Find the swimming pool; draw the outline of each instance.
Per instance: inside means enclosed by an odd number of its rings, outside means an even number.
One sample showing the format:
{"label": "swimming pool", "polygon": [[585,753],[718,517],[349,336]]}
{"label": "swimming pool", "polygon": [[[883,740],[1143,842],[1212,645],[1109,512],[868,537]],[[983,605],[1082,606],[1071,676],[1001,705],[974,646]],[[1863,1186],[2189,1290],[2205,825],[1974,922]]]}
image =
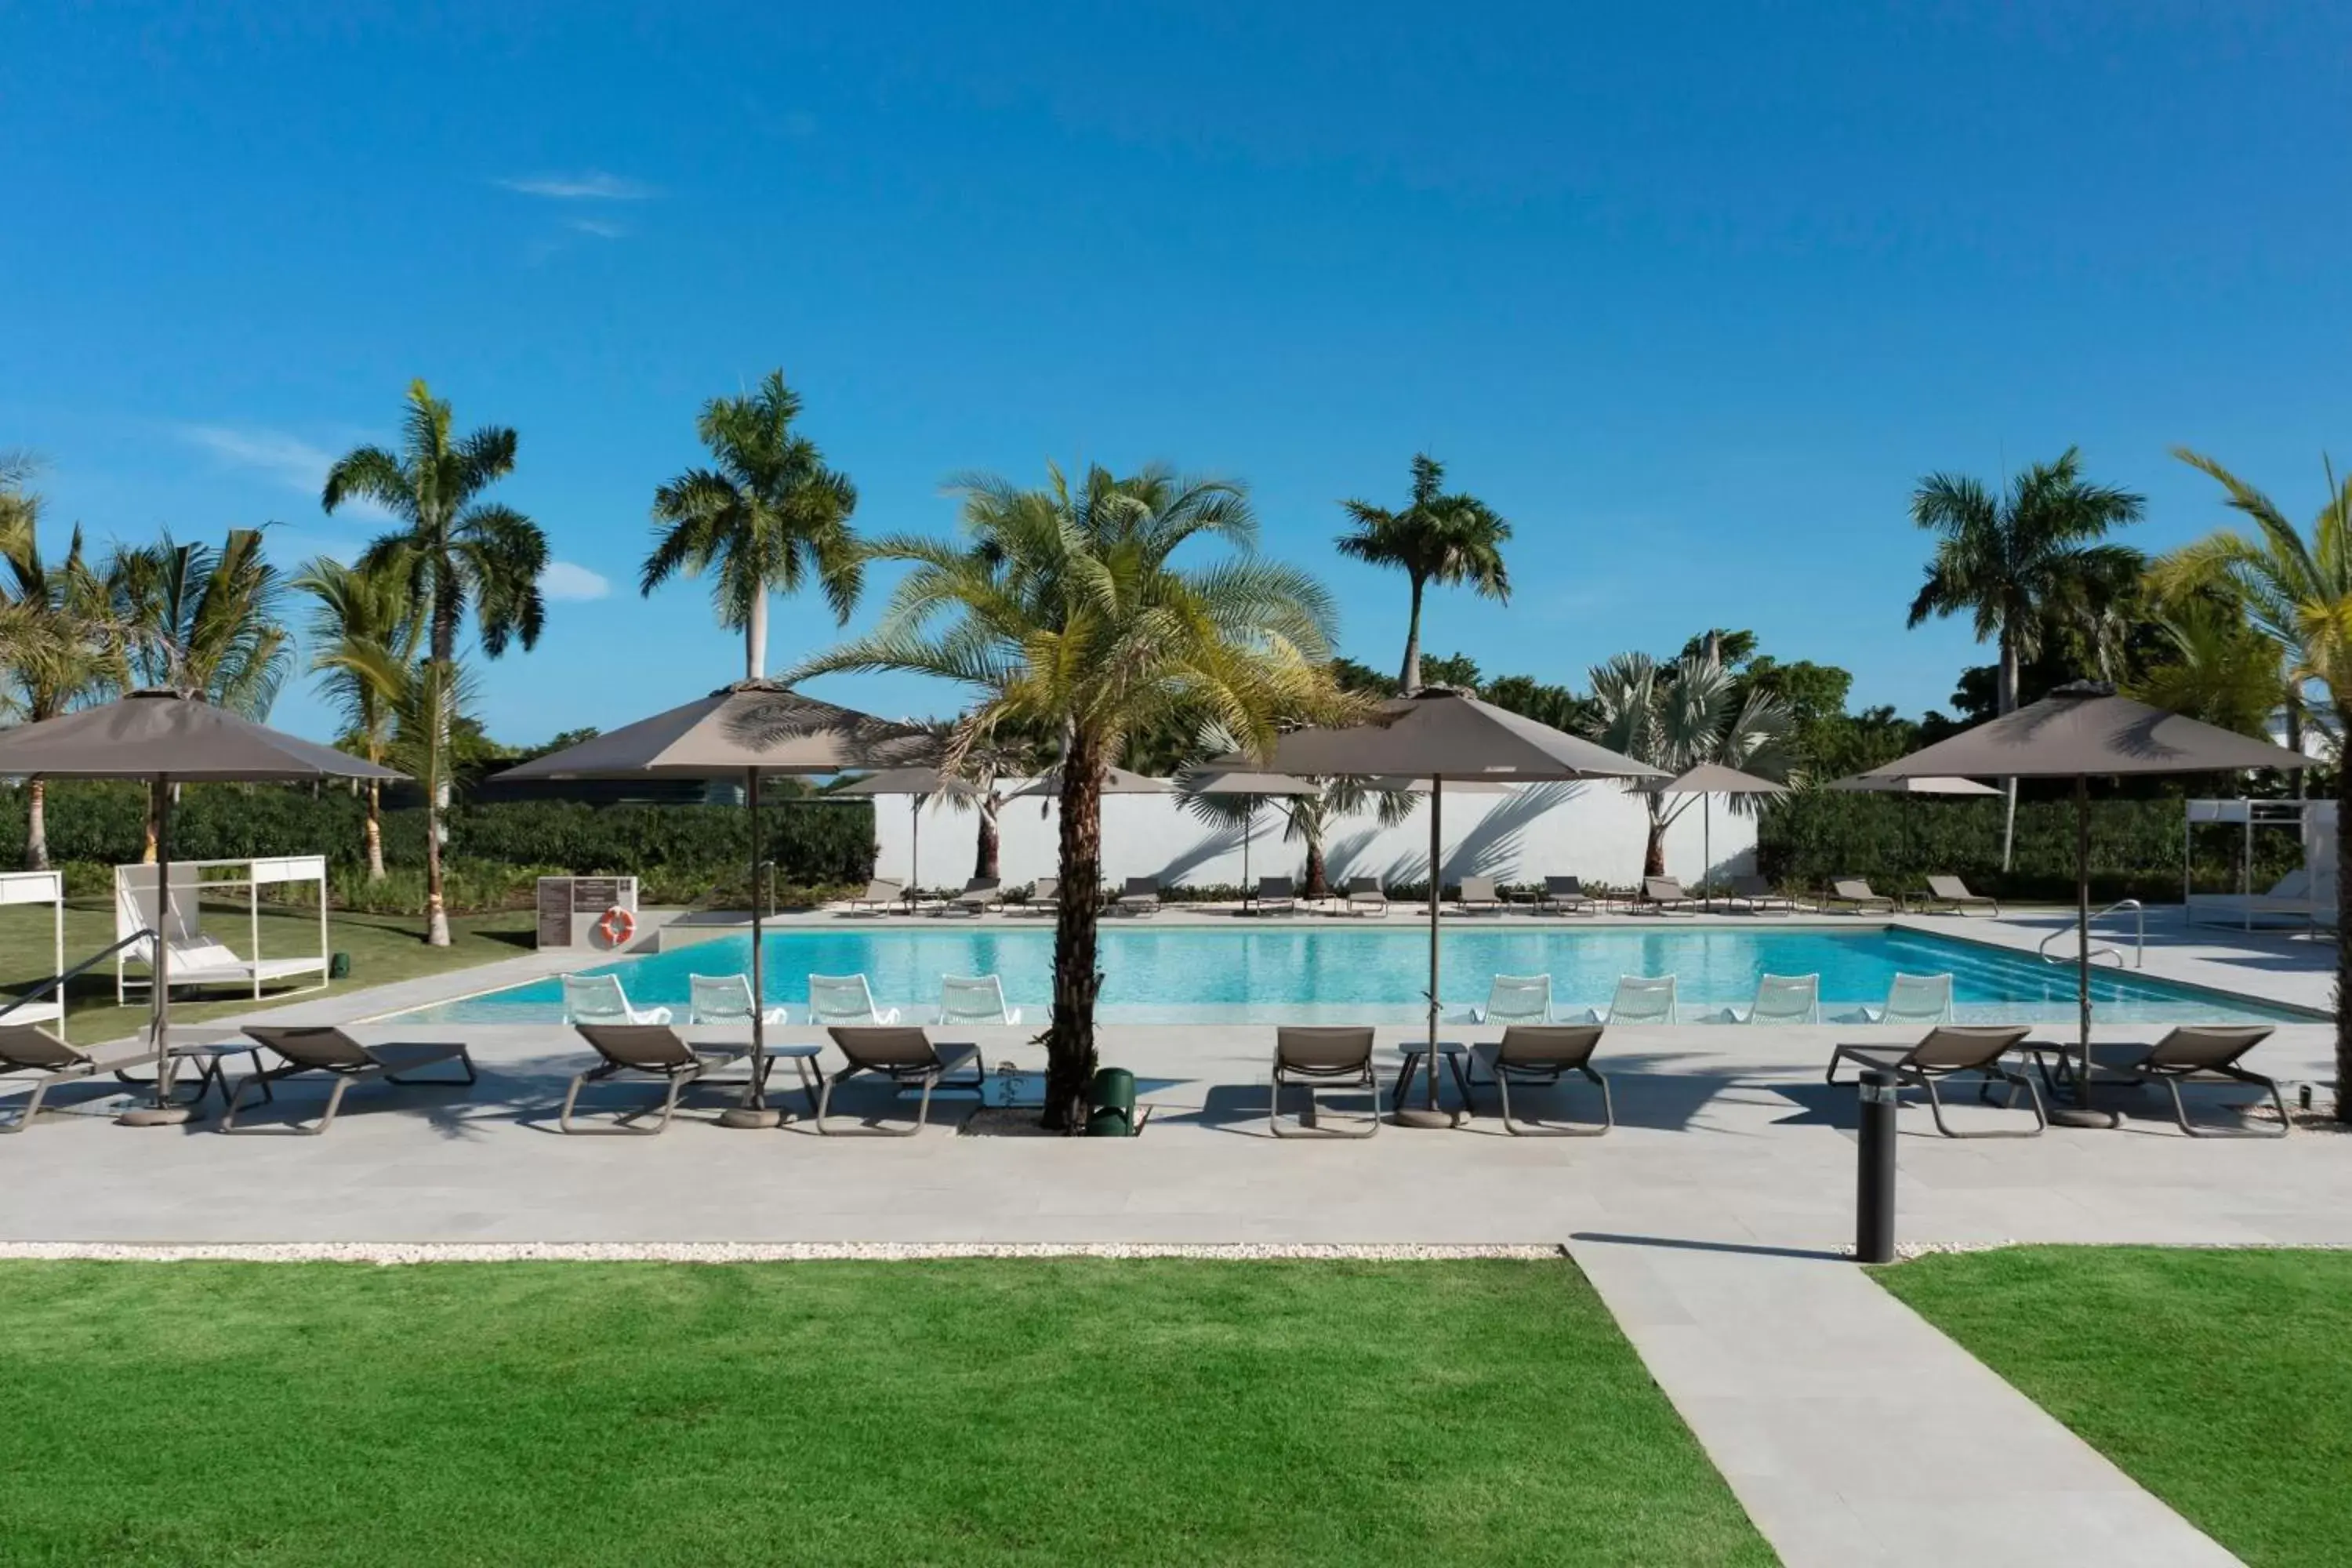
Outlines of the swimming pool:
{"label": "swimming pool", "polygon": [[[1676,974],[1684,1018],[1695,1022],[1750,1000],[1760,973],[1818,974],[1825,1019],[1884,1000],[1895,973],[1954,974],[1956,1013],[1963,1021],[2063,1021],[2074,1016],[2074,971],[1996,948],[1900,930],[1787,927],[1768,931],[1713,927],[1517,928],[1496,926],[1451,926],[1444,931],[1443,998],[1449,1016],[1485,1002],[1493,974],[1551,973],[1559,1014],[1607,1005],[1621,974]],[[1102,932],[1101,1020],[1135,1023],[1407,1022],[1422,1016],[1428,963],[1425,928],[1115,926]],[[929,929],[850,927],[772,931],[765,937],[766,997],[803,1017],[808,973],[866,973],[878,1003],[919,1022],[935,1016],[942,974],[996,974],[1030,1025],[1043,1024],[1051,991],[1051,931],[975,921]],[[2094,971],[2094,998],[2103,1018],[2121,1022],[2308,1020],[2308,1015],[2102,967]],[[685,1007],[690,973],[737,973],[748,969],[748,933],[598,966],[586,972],[619,975],[633,1005]],[[532,1023],[562,1018],[560,983],[552,978],[400,1015],[407,1022]]]}

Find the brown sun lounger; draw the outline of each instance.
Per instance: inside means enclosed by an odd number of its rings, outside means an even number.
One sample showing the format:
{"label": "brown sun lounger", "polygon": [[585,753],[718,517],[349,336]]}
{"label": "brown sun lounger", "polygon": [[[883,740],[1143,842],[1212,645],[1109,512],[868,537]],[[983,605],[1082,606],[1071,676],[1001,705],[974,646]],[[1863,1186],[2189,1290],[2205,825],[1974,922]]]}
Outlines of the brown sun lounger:
{"label": "brown sun lounger", "polygon": [[[1370,1138],[1379,1131],[1380,1094],[1373,1061],[1374,1030],[1368,1026],[1288,1026],[1277,1028],[1269,1106],[1269,1129],[1276,1137]],[[1371,1112],[1356,1131],[1321,1127],[1322,1109],[1317,1098],[1318,1089],[1360,1089],[1371,1098]],[[1286,1083],[1306,1089],[1308,1111],[1317,1124],[1309,1129],[1303,1119],[1286,1127],[1280,1112],[1281,1093]]]}
{"label": "brown sun lounger", "polygon": [[[689,1042],[667,1025],[581,1024],[574,1028],[599,1055],[600,1062],[572,1078],[559,1114],[559,1128],[563,1133],[651,1135],[665,1131],[686,1088],[715,1070],[746,1059],[751,1054],[749,1041],[716,1045]],[[667,1089],[659,1102],[660,1120],[649,1128],[630,1124],[654,1108],[650,1103],[618,1113],[609,1126],[575,1125],[575,1105],[583,1089],[625,1074],[659,1079]],[[768,1047],[763,1059],[751,1067],[762,1089],[776,1060],[793,1059],[814,1110],[816,1089],[810,1062],[818,1048],[812,1045]]]}
{"label": "brown sun lounger", "polygon": [[1255,892],[1244,897],[1244,906],[1248,911],[1262,916],[1277,908],[1294,915],[1297,910],[1297,894],[1293,878],[1286,875],[1261,876]]}
{"label": "brown sun lounger", "polygon": [[1384,919],[1389,912],[1389,900],[1380,879],[1375,876],[1352,876],[1345,885],[1342,907],[1350,915],[1364,914]]}
{"label": "brown sun lounger", "polygon": [[154,1054],[143,1046],[131,1047],[103,1059],[61,1040],[39,1027],[29,1025],[0,1026],[0,1075],[32,1074],[28,1094],[15,1116],[0,1123],[0,1134],[22,1131],[38,1114],[48,1090],[61,1084],[113,1074],[152,1063]]}
{"label": "brown sun lounger", "polygon": [[1776,892],[1768,879],[1762,876],[1750,874],[1731,878],[1728,899],[1731,903],[1746,906],[1751,913],[1760,916],[1769,913],[1793,914],[1799,906],[1794,899]]}
{"label": "brown sun lounger", "polygon": [[[2193,1137],[2282,1137],[2291,1130],[2287,1111],[2276,1080],[2240,1066],[2240,1059],[2273,1033],[2268,1026],[2191,1026],[2175,1027],[2153,1045],[2097,1045],[2094,1049],[2096,1080],[2138,1083],[2152,1079],[2163,1082],[2170,1094],[2179,1127]],[[2240,1128],[2192,1124],[2180,1092],[2182,1082],[2242,1084],[2266,1091],[2280,1120],[2276,1131],[2258,1127]],[[2063,1081],[2074,1074],[2070,1052],[2060,1049],[2058,1079]],[[2035,1050],[2036,1060],[2042,1059],[2042,1049]]]}
{"label": "brown sun lounger", "polygon": [[[2002,1067],[2002,1058],[2023,1042],[2031,1030],[2025,1026],[1944,1026],[1934,1027],[1916,1045],[1840,1045],[1832,1055],[1825,1081],[1836,1084],[1841,1062],[1853,1062],[1860,1068],[1891,1074],[1900,1086],[1925,1089],[1937,1131],[1951,1139],[2037,1136],[2047,1124],[2039,1093],[2029,1075]],[[2017,1088],[2024,1089],[2035,1121],[2032,1129],[1997,1129],[1961,1132],[1948,1126],[1937,1084],[1944,1079],[1967,1072],[1982,1075],[1978,1097],[1986,1100],[1995,1081],[2011,1086],[2005,1105],[2013,1103]]]}
{"label": "brown sun lounger", "polygon": [[[266,1092],[278,1080],[310,1072],[328,1072],[335,1080],[319,1121],[307,1127],[297,1125],[277,1131],[312,1135],[321,1133],[332,1124],[344,1094],[354,1082],[378,1076],[390,1084],[434,1083],[471,1085],[478,1080],[475,1068],[466,1045],[443,1043],[401,1043],[364,1046],[340,1028],[331,1026],[247,1026],[242,1033],[284,1059],[284,1065],[257,1072],[242,1080],[230,1097],[220,1130],[234,1132],[236,1117],[247,1089],[258,1086]],[[454,1061],[463,1069],[464,1078],[414,1080],[405,1075],[425,1067]]]}
{"label": "brown sun lounger", "polygon": [[1157,912],[1160,903],[1160,889],[1156,879],[1149,877],[1129,877],[1126,881],[1123,889],[1116,900],[1115,909],[1121,914],[1148,917]]}
{"label": "brown sun lounger", "polygon": [[848,900],[848,906],[853,912],[881,913],[906,902],[906,889],[903,884],[894,879],[876,879],[871,880],[862,894]]}
{"label": "brown sun lounger", "polygon": [[1990,897],[1974,894],[1958,876],[1930,876],[1927,878],[1927,894],[1915,903],[1915,907],[1927,911],[1931,906],[1957,915],[1972,909],[1988,909],[1992,917],[1998,919],[2002,911],[1998,900]]}
{"label": "brown sun lounger", "polygon": [[[1507,1026],[1499,1042],[1473,1047],[1473,1058],[1489,1070],[1497,1091],[1501,1116],[1506,1131],[1514,1135],[1600,1137],[1613,1129],[1613,1102],[1608,1079],[1591,1068],[1591,1061],[1604,1031],[1599,1025],[1515,1025]],[[1570,1073],[1580,1074],[1601,1090],[1602,1116],[1601,1122],[1545,1125],[1514,1119],[1511,1106],[1510,1085],[1553,1086]]]}
{"label": "brown sun lounger", "polygon": [[1499,914],[1504,911],[1505,905],[1493,878],[1471,875],[1461,878],[1457,888],[1455,907],[1465,913],[1480,910]]}
{"label": "brown sun lounger", "polygon": [[827,1125],[832,1094],[840,1084],[864,1072],[883,1076],[900,1087],[918,1086],[922,1093],[913,1122],[903,1127],[869,1126],[859,1130],[866,1135],[911,1136],[924,1130],[933,1090],[940,1087],[978,1090],[986,1079],[978,1046],[971,1044],[934,1045],[922,1027],[901,1026],[834,1026],[827,1032],[847,1060],[846,1067],[824,1079],[816,1107],[815,1130],[830,1136],[836,1131]]}
{"label": "brown sun lounger", "polygon": [[1580,877],[1570,875],[1553,875],[1545,877],[1543,891],[1535,902],[1538,913],[1549,910],[1564,914],[1592,913],[1596,908],[1595,901],[1582,889]]}
{"label": "brown sun lounger", "polygon": [[1640,906],[1659,913],[1688,912],[1699,902],[1685,890],[1677,879],[1665,877],[1651,877],[1643,879]]}
{"label": "brown sun lounger", "polygon": [[1830,895],[1823,901],[1823,909],[1841,908],[1856,914],[1874,910],[1892,914],[1896,907],[1894,900],[1874,893],[1866,880],[1858,879],[1833,880]]}

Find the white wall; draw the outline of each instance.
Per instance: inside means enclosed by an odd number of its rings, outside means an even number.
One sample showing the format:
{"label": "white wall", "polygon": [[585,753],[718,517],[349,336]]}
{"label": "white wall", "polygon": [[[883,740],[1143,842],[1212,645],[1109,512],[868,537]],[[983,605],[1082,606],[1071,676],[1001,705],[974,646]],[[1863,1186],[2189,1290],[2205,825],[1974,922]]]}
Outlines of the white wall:
{"label": "white wall", "polygon": [[[1445,796],[1443,806],[1444,878],[1483,873],[1505,881],[1531,882],[1551,874],[1575,874],[1591,883],[1630,885],[1641,876],[1646,819],[1643,802],[1611,782],[1522,785],[1507,794]],[[1166,885],[1241,884],[1244,879],[1240,827],[1211,825],[1185,812],[1173,795],[1109,795],[1103,802],[1104,874],[1114,885],[1131,876],[1154,876]],[[1427,870],[1429,820],[1425,799],[1404,825],[1383,830],[1370,814],[1334,824],[1325,845],[1329,876],[1376,875],[1390,882],[1421,881]],[[1000,815],[1002,879],[1014,886],[1056,872],[1058,806],[1050,800],[1005,801]],[[926,801],[920,816],[919,876],[924,886],[961,886],[972,871],[978,814],[946,798]],[[905,880],[914,874],[911,796],[877,797],[877,876]],[[1299,872],[1304,846],[1283,841],[1284,816],[1276,802],[1260,805],[1250,848],[1249,877]],[[1717,876],[1752,870],[1756,820],[1712,801],[1712,857]],[[1667,833],[1667,870],[1688,883],[1702,874],[1702,800],[1692,799]]]}

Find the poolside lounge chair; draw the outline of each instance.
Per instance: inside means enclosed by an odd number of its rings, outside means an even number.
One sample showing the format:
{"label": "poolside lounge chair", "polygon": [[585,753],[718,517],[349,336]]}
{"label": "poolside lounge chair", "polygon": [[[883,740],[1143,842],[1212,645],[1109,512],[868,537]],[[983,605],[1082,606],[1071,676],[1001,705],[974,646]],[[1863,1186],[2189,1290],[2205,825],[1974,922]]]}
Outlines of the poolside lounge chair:
{"label": "poolside lounge chair", "polygon": [[[2001,1067],[2001,1058],[2024,1040],[2031,1030],[2025,1026],[1963,1026],[1946,1025],[1933,1028],[1916,1045],[1840,1045],[1832,1056],[1825,1080],[1835,1084],[1842,1061],[1892,1075],[1899,1087],[1925,1089],[1937,1131],[1955,1139],[2036,1136],[2047,1124],[2040,1096],[2029,1075]],[[1969,1131],[1956,1131],[1947,1123],[1937,1082],[1955,1074],[1980,1073],[1979,1099],[1987,1099],[1995,1081],[2011,1086],[2008,1102],[2013,1102],[2015,1089],[2024,1089],[2035,1121],[2032,1129],[1991,1129]]]}
{"label": "poolside lounge chair", "polygon": [[1875,894],[1865,879],[1848,879],[1832,880],[1831,893],[1823,901],[1823,910],[1841,909],[1858,915],[1873,910],[1892,914],[1896,907],[1894,900]]}
{"label": "poolside lounge chair", "polygon": [[1495,974],[1487,1001],[1483,1008],[1473,1009],[1470,1021],[1480,1024],[1547,1024],[1551,1022],[1552,981],[1549,973],[1525,976]]}
{"label": "poolside lounge chair", "polygon": [[566,974],[561,977],[566,1024],[668,1025],[673,1019],[671,1009],[662,1006],[637,1008],[630,1005],[618,976],[611,974],[590,975]]}
{"label": "poolside lounge chair", "polygon": [[1459,881],[1455,900],[1457,908],[1465,913],[1480,910],[1498,914],[1502,913],[1505,907],[1493,878],[1479,876],[1465,876]]}
{"label": "poolside lounge chair", "polygon": [[1160,886],[1156,879],[1150,877],[1129,877],[1116,901],[1116,908],[1119,913],[1132,916],[1148,917],[1157,912],[1160,900]]}
{"label": "poolside lounge chair", "polygon": [[936,1047],[920,1026],[833,1026],[827,1031],[848,1062],[845,1068],[824,1079],[818,1099],[814,1126],[819,1134],[835,1135],[835,1130],[827,1125],[833,1091],[842,1083],[861,1073],[875,1073],[902,1087],[919,1086],[921,1099],[912,1122],[900,1128],[871,1124],[860,1131],[866,1135],[913,1136],[924,1129],[933,1091],[940,1087],[980,1089],[986,1079],[978,1047],[967,1043]]}
{"label": "poolside lounge chair", "polygon": [[[1507,1028],[1498,1043],[1474,1047],[1473,1058],[1488,1068],[1497,1090],[1501,1116],[1506,1131],[1513,1135],[1598,1137],[1613,1129],[1613,1101],[1607,1079],[1593,1069],[1590,1063],[1604,1029],[1599,1025],[1516,1025]],[[1597,1123],[1536,1124],[1514,1119],[1509,1095],[1511,1084],[1551,1086],[1571,1072],[1581,1075],[1601,1091],[1602,1120]]]}
{"label": "poolside lounge chair", "polygon": [[862,973],[836,976],[812,973],[809,977],[810,995],[810,1022],[814,1025],[896,1025],[899,1020],[898,1009],[877,1010],[866,977]]}
{"label": "poolside lounge chair", "polygon": [[943,975],[941,1000],[937,1022],[941,1025],[1013,1026],[1023,1022],[1021,1010],[1005,1005],[1000,977],[992,974],[971,977]]}
{"label": "poolside lounge chair", "polygon": [[1776,892],[1767,879],[1753,874],[1733,877],[1730,881],[1728,898],[1731,903],[1744,906],[1754,915],[1774,914],[1793,914],[1799,906],[1794,899]]}
{"label": "poolside lounge chair", "polygon": [[[229,1098],[220,1131],[234,1133],[236,1115],[247,1089],[260,1087],[267,1094],[278,1081],[305,1073],[324,1072],[333,1076],[333,1086],[318,1121],[307,1127],[297,1125],[278,1131],[310,1135],[323,1133],[333,1122],[344,1094],[353,1083],[376,1076],[392,1084],[474,1084],[478,1077],[468,1048],[463,1044],[436,1043],[362,1044],[340,1028],[330,1026],[244,1026],[242,1033],[284,1059],[284,1065],[257,1072],[240,1081]],[[414,1080],[404,1076],[423,1068],[453,1061],[463,1069],[464,1078]]]}
{"label": "poolside lounge chair", "polygon": [[[742,1025],[748,1026],[752,1017],[752,997],[749,977],[740,973],[722,976],[690,974],[688,1024],[696,1025]],[[767,1026],[782,1026],[788,1020],[789,1009],[782,1005],[762,1008],[761,1020]]]}
{"label": "poolside lounge chair", "polygon": [[1262,876],[1254,893],[1244,896],[1244,910],[1262,916],[1276,909],[1288,913],[1297,913],[1298,903],[1294,879],[1288,876]]}
{"label": "poolside lounge chair", "polygon": [[[671,1121],[678,1098],[686,1087],[699,1079],[711,1064],[667,1025],[575,1025],[576,1031],[596,1050],[601,1061],[572,1078],[559,1114],[559,1130],[564,1133],[653,1135],[663,1131]],[[574,1125],[574,1109],[580,1094],[587,1087],[624,1073],[658,1079],[666,1084],[658,1121],[649,1127],[629,1124],[653,1108],[649,1105],[619,1113],[610,1125],[589,1127]]]}
{"label": "poolside lounge chair", "polygon": [[1924,1026],[1950,1023],[1953,1018],[1953,975],[1916,975],[1899,973],[1893,979],[1886,1002],[1877,1008],[1863,1007],[1863,1020],[1874,1024],[1902,1026]]}
{"label": "poolside lounge chair", "polygon": [[1755,996],[1745,1014],[1731,1010],[1733,1022],[1760,1026],[1789,1026],[1816,1024],[1822,1022],[1818,1000],[1819,975],[1784,976],[1767,973],[1760,976]]}
{"label": "poolside lounge chair", "polygon": [[1656,977],[1622,976],[1606,1016],[1594,1009],[1587,1009],[1586,1022],[1622,1025],[1663,1025],[1675,1023],[1678,1017],[1676,981],[1673,974]]}
{"label": "poolside lounge chair", "polygon": [[1003,898],[1000,878],[975,878],[968,880],[964,889],[952,899],[939,905],[932,912],[938,914],[955,912],[979,917],[991,909],[1003,907]]}
{"label": "poolside lounge chair", "polygon": [[1023,913],[1058,914],[1059,898],[1059,884],[1057,877],[1040,877],[1032,884],[1027,899],[1020,908]]}
{"label": "poolside lounge chair", "polygon": [[1977,908],[1989,909],[1992,917],[1999,918],[2001,912],[2000,904],[1995,899],[1972,893],[1958,876],[1931,876],[1927,877],[1928,894],[1920,902],[1922,906],[1937,906],[1957,915]]}
{"label": "poolside lounge chair", "polygon": [[1548,910],[1562,914],[1592,913],[1597,907],[1593,900],[1582,890],[1580,877],[1570,876],[1546,876],[1543,890],[1536,901],[1536,908],[1538,913]]}
{"label": "poolside lounge chair", "polygon": [[849,911],[874,914],[885,913],[892,908],[903,905],[907,901],[905,885],[896,879],[876,879],[869,882],[864,893],[848,900]]}
{"label": "poolside lounge chair", "polygon": [[1639,903],[1642,908],[1659,914],[1690,913],[1698,901],[1685,890],[1677,879],[1666,877],[1647,877],[1643,879]]}
{"label": "poolside lounge chair", "polygon": [[1356,876],[1349,879],[1344,890],[1343,909],[1350,915],[1365,914],[1385,919],[1389,911],[1389,901],[1379,878],[1371,876]]}
{"label": "poolside lounge chair", "polygon": [[[1373,1061],[1374,1029],[1367,1026],[1290,1026],[1277,1027],[1269,1105],[1269,1129],[1276,1137],[1370,1138],[1379,1131],[1379,1089]],[[1356,1131],[1324,1127],[1317,1092],[1319,1087],[1361,1089],[1372,1098],[1371,1112]],[[1286,1128],[1280,1111],[1281,1090],[1288,1083],[1304,1088],[1316,1127],[1306,1127],[1304,1118]]]}
{"label": "poolside lounge chair", "polygon": [[[2268,1026],[2187,1026],[2175,1027],[2153,1045],[2098,1045],[2095,1051],[2097,1079],[2137,1083],[2152,1079],[2163,1082],[2171,1095],[2177,1124],[2192,1137],[2283,1137],[2291,1130],[2287,1111],[2275,1080],[2238,1065],[2241,1058],[2274,1032]],[[2265,1090],[2280,1120],[2277,1129],[2197,1125],[2189,1119],[2179,1087],[2185,1082],[2242,1084]],[[2074,1069],[2066,1051],[2059,1049],[2060,1081],[2072,1077]],[[2037,1061],[2042,1060],[2042,1048],[2034,1049]]]}
{"label": "poolside lounge chair", "polygon": [[48,1089],[60,1084],[119,1072],[152,1062],[153,1053],[143,1045],[124,1047],[103,1059],[64,1041],[31,1024],[0,1026],[0,1075],[33,1074],[26,1100],[14,1117],[0,1124],[0,1134],[21,1131],[37,1116]]}

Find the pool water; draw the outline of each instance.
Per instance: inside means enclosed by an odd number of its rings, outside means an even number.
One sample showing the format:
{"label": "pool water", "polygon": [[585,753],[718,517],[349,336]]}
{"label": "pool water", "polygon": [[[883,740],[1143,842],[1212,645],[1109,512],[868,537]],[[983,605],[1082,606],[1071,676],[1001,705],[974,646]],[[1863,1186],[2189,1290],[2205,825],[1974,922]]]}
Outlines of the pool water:
{"label": "pool water", "polygon": [[[1818,974],[1825,1020],[1884,1001],[1895,973],[1954,974],[1956,1014],[1963,1021],[2060,1021],[2074,1016],[2074,970],[1981,944],[1902,931],[1789,927],[1767,931],[1716,927],[1515,928],[1447,927],[1441,995],[1449,1016],[1484,1004],[1493,975],[1550,973],[1559,1016],[1607,1005],[1621,974],[1676,975],[1683,1018],[1712,1022],[1727,1006],[1748,1005],[1761,974]],[[1135,924],[1103,931],[1100,1019],[1129,1023],[1353,1021],[1399,1023],[1423,1016],[1428,966],[1425,927],[1156,928]],[[1051,994],[1052,931],[979,921],[929,929],[850,927],[772,932],[764,940],[766,1000],[804,1018],[808,973],[866,973],[879,1005],[919,1023],[936,1016],[942,974],[995,974],[1028,1025],[1043,1025]],[[2123,1022],[2308,1020],[2308,1015],[2102,967],[2094,970],[2094,1000],[2102,1019]],[[748,933],[587,969],[619,976],[632,1004],[685,1009],[690,973],[724,974],[748,971]],[[562,1019],[561,984],[552,978],[401,1015],[404,1021],[532,1023]]]}

